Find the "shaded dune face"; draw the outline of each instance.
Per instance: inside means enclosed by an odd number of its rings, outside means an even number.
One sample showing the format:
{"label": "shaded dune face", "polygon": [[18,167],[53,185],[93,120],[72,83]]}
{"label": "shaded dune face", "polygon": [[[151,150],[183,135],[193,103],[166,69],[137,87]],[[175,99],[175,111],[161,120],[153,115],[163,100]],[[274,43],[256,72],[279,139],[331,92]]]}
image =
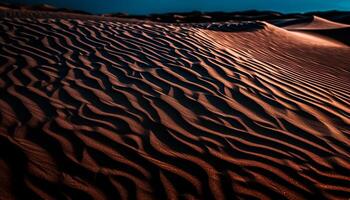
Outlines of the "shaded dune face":
{"label": "shaded dune face", "polygon": [[326,37],[326,38],[335,40],[345,44],[349,46],[350,45],[350,41],[349,37],[350,33],[350,25],[333,22],[316,16],[314,16],[310,18],[305,20],[300,20],[300,23],[297,23],[293,25],[285,26],[286,29],[289,30],[295,31],[302,32],[315,35],[319,37],[322,36]]}
{"label": "shaded dune face", "polygon": [[135,22],[120,22],[77,19],[60,19],[57,15],[56,19],[9,17],[1,18],[0,53],[0,198],[51,199],[282,199],[347,199],[350,195],[350,136],[350,87],[350,50],[348,46],[327,39],[302,35],[266,24],[261,28],[247,31],[231,32],[188,25],[181,26]]}

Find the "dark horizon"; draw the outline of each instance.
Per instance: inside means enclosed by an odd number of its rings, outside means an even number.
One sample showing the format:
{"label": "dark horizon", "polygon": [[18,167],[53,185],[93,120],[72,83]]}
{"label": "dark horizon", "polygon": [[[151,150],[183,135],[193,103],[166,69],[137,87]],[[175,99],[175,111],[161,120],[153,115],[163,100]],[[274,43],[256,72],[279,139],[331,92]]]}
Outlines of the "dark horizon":
{"label": "dark horizon", "polygon": [[350,2],[344,0],[340,0],[335,2],[311,0],[305,1],[286,0],[283,2],[272,0],[262,2],[257,0],[251,0],[243,2],[235,1],[222,0],[214,2],[206,0],[202,1],[196,0],[177,0],[179,1],[170,0],[159,2],[154,1],[150,2],[146,0],[140,0],[120,1],[108,2],[108,0],[94,1],[73,1],[61,0],[63,1],[55,0],[5,0],[1,2],[6,3],[28,5],[48,4],[60,8],[64,8],[83,11],[95,14],[112,13],[127,13],[131,15],[164,14],[162,13],[178,13],[198,11],[201,12],[237,12],[253,10],[264,11],[273,11],[283,13],[301,13],[317,11],[328,11],[332,10],[345,11],[350,11]]}

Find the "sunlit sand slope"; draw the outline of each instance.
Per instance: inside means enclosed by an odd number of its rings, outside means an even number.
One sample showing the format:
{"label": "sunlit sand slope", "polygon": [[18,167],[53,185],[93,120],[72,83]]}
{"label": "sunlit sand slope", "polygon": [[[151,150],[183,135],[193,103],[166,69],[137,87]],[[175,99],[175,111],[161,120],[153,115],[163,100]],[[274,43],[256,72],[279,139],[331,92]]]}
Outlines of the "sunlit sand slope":
{"label": "sunlit sand slope", "polygon": [[334,22],[315,16],[312,17],[304,20],[300,20],[300,23],[298,23],[288,26],[283,27],[288,30],[297,31],[306,33],[318,36],[322,36],[325,38],[332,39],[347,45],[350,46],[350,25],[339,23]]}
{"label": "sunlit sand slope", "polygon": [[1,17],[0,22],[0,181],[0,199],[24,198],[29,199],[239,199],[350,199],[350,48],[344,44],[334,40],[303,33],[288,31],[263,22],[235,24],[183,25],[160,24],[80,19],[61,19],[60,14],[54,15],[28,18],[17,13],[15,17]]}

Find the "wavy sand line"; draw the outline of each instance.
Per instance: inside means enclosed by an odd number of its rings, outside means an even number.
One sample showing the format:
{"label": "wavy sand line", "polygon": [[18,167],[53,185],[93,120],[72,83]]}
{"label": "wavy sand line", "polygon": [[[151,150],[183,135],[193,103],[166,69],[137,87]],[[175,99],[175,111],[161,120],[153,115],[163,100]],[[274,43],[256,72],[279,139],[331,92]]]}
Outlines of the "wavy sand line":
{"label": "wavy sand line", "polygon": [[[350,96],[349,79],[350,47],[319,38],[309,38],[266,24],[258,29],[226,32],[196,26],[108,21],[76,19],[60,19],[57,14],[57,19],[2,17],[0,25],[6,32],[1,33],[0,136],[0,158],[1,175],[6,181],[1,182],[2,197],[46,198],[107,199],[111,198],[132,199],[169,199],[186,198],[211,199],[252,198],[274,199],[349,198],[350,178],[346,172],[350,170],[349,153]],[[17,156],[9,156],[7,152],[13,153]]]}

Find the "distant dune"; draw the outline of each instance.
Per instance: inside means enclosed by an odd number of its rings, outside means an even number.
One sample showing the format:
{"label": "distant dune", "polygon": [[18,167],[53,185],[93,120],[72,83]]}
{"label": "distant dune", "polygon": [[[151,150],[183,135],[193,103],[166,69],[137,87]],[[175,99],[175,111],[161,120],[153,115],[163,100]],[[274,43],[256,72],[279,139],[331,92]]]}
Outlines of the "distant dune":
{"label": "distant dune", "polygon": [[9,4],[0,2],[0,10],[9,10],[32,11],[44,11],[53,12],[68,13],[72,13],[81,14],[90,15],[90,13],[84,11],[68,9],[64,8],[57,8],[51,5],[47,4],[29,5],[13,4]]}
{"label": "distant dune", "polygon": [[316,16],[315,16],[311,18],[303,21],[300,21],[301,23],[291,25],[287,26],[284,26],[285,29],[307,33],[315,35],[319,37],[322,36],[330,38],[328,39],[333,39],[337,41],[341,42],[345,44],[350,45],[350,25],[333,22]]}
{"label": "distant dune", "polygon": [[162,23],[122,17],[88,15],[68,12],[36,11],[3,6],[0,12],[0,145],[0,199],[350,199],[350,38],[348,25],[334,22],[318,17],[302,15],[267,17],[251,17],[249,21],[231,20],[225,22],[175,23]]}

